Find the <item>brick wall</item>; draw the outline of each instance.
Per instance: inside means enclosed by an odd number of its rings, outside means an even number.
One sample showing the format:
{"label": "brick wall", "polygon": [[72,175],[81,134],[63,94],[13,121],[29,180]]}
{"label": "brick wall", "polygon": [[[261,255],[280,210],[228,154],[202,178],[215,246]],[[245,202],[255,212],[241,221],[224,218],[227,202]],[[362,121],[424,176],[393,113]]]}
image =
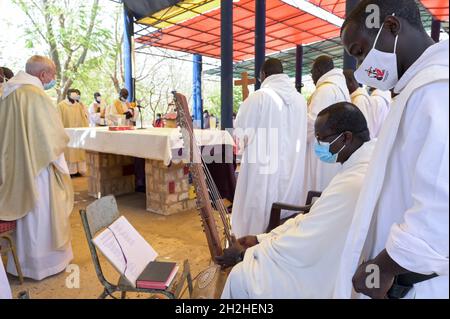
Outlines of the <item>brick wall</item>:
{"label": "brick wall", "polygon": [[88,169],[90,173],[88,185],[88,195],[96,197],[110,195],[120,195],[135,192],[134,157],[86,151],[86,158]]}
{"label": "brick wall", "polygon": [[196,200],[190,196],[189,171],[187,166],[183,163],[177,164],[173,164],[168,167],[164,165],[162,161],[150,160],[146,159],[146,176],[147,208],[148,211],[164,215],[170,215],[184,211],[195,209],[196,205]]}

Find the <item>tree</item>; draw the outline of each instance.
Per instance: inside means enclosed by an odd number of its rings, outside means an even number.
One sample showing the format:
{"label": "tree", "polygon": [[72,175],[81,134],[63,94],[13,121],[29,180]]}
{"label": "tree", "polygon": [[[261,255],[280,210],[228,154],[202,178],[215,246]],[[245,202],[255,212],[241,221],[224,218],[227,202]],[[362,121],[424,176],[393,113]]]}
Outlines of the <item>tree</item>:
{"label": "tree", "polygon": [[191,73],[186,71],[192,69],[192,62],[178,61],[175,56],[181,53],[171,53],[176,55],[173,57],[168,50],[157,48],[149,47],[145,49],[145,54],[139,54],[137,58],[140,67],[136,71],[136,99],[144,106],[143,115],[144,119],[154,119],[157,113],[166,114],[169,110],[169,106],[173,99],[172,95],[172,91],[178,91],[186,96],[189,102],[192,96],[191,77]]}
{"label": "tree", "polygon": [[[77,77],[88,69],[101,64],[102,60],[102,53],[107,47],[107,41],[112,38],[110,30],[98,27],[99,0],[90,0],[86,1],[76,0],[66,0],[62,1],[52,0],[13,0],[29,18],[30,25],[26,26],[27,48],[33,48],[36,41],[43,40],[48,48],[48,54],[55,62],[57,74],[57,83],[56,90],[58,102],[64,98]],[[88,53],[97,54],[97,56]]]}
{"label": "tree", "polygon": [[[209,111],[209,113],[213,113],[216,117],[220,119],[221,111],[221,96],[220,89],[215,89],[217,90],[213,92],[209,95],[208,99],[209,103],[210,104],[203,108]],[[241,104],[242,104],[242,91],[240,87],[234,87],[233,90],[233,112],[237,113]]]}

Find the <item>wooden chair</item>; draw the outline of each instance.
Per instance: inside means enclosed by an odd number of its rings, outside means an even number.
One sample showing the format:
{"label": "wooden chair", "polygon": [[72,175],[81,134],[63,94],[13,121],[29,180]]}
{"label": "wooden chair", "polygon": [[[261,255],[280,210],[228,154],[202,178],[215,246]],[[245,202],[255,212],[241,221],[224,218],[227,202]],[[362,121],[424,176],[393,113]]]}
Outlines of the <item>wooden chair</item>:
{"label": "wooden chair", "polygon": [[[266,230],[266,234],[282,224],[289,219],[294,218],[300,214],[308,214],[313,204],[315,199],[319,198],[321,196],[321,192],[312,191],[308,192],[308,193],[306,202],[305,206],[297,206],[288,204],[280,203],[273,203],[271,210],[271,216],[270,214],[269,224]],[[281,210],[285,210],[298,212],[298,213],[291,215],[287,218],[281,219]]]}
{"label": "wooden chair", "polygon": [[103,299],[109,296],[115,298],[112,293],[121,292],[121,298],[124,299],[127,292],[136,292],[154,294],[161,294],[171,299],[179,298],[185,280],[187,280],[190,295],[193,288],[189,264],[187,260],[184,261],[183,270],[182,274],[177,276],[169,287],[164,290],[134,288],[131,284],[125,277],[121,276],[117,284],[110,283],[105,277],[103,273],[96,248],[93,243],[93,239],[97,233],[112,224],[120,216],[114,196],[106,196],[94,202],[88,206],[86,210],[80,210],[80,214],[94,265],[97,276],[104,288],[104,290],[98,299]]}
{"label": "wooden chair", "polygon": [[13,258],[17,273],[19,278],[20,284],[23,284],[24,280],[21,268],[16,252],[16,248],[13,240],[12,235],[16,228],[16,221],[0,221],[0,238],[7,242],[7,246],[0,246],[0,260],[2,255],[6,254],[11,251]]}

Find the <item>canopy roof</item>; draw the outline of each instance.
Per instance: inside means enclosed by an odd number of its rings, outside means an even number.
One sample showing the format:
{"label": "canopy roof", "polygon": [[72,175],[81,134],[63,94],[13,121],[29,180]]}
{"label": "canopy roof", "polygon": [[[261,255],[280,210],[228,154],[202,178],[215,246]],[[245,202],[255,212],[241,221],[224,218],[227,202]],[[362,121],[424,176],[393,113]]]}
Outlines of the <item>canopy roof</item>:
{"label": "canopy roof", "polygon": [[[185,9],[183,15],[196,14],[197,16],[186,21],[177,23],[172,16],[167,15],[168,19],[160,11],[158,17],[154,16],[146,19],[139,20],[138,23],[153,27],[160,27],[166,24],[175,24],[152,32],[145,31],[137,32],[140,36],[135,40],[139,43],[162,47],[169,49],[191,53],[196,53],[215,58],[220,58],[220,7],[205,13],[198,10],[200,5],[213,7],[221,1],[215,0],[199,0],[196,8]],[[266,53],[269,54],[292,48],[299,44],[308,44],[336,37],[340,34],[338,27],[312,15],[302,11],[279,0],[271,0],[266,3]],[[255,0],[241,0],[234,3],[234,19],[233,23],[234,43],[234,61],[240,61],[253,58],[254,54],[255,6]],[[177,5],[178,9],[183,2]],[[185,3],[193,3],[191,0]]]}
{"label": "canopy roof", "polygon": [[[220,0],[185,0],[138,20],[136,30],[136,42],[142,44],[137,50],[148,45],[216,58],[220,58]],[[312,61],[321,54],[327,54],[334,58],[335,64],[339,67],[343,66],[342,49],[339,37],[339,27],[287,4],[281,0],[267,0],[266,7],[266,54],[280,59],[284,62],[286,70],[292,77],[295,73],[295,49],[298,44],[304,45],[304,63],[303,74],[309,74]],[[254,65],[255,0],[233,0],[234,10],[234,62],[235,60],[234,76],[239,78],[241,72],[246,71],[253,75]],[[448,8],[449,4],[448,0],[416,0],[420,5],[425,26],[430,27],[432,17],[442,21],[448,21]],[[346,0],[308,0],[313,4],[341,18],[345,18],[345,10]],[[216,75],[220,74],[220,67],[205,72]],[[448,22],[443,26],[448,33]]]}
{"label": "canopy roof", "polygon": [[447,0],[421,0],[421,2],[426,9],[438,20],[443,21],[449,21],[449,1]]}
{"label": "canopy roof", "polygon": [[182,0],[123,0],[123,2],[131,12],[136,19],[138,20],[153,14],[163,9],[167,8],[176,4]]}
{"label": "canopy roof", "polygon": [[[343,67],[343,49],[340,38],[338,37],[332,39],[326,40],[308,45],[303,47],[303,69],[302,74],[307,75],[311,73],[311,68],[314,60],[321,55],[325,54],[333,58],[336,67],[341,68]],[[296,61],[296,48],[280,52],[270,55],[272,57],[280,59],[283,63],[285,71],[289,76],[294,77],[295,75]],[[254,73],[254,59],[240,62],[234,64],[234,78],[240,78],[242,72],[246,72],[252,76]],[[423,24],[427,30],[431,29],[432,16],[424,6],[420,5]],[[220,67],[216,67],[205,71],[206,74],[211,75],[220,75]],[[444,22],[441,27],[447,32],[449,31],[449,22]]]}

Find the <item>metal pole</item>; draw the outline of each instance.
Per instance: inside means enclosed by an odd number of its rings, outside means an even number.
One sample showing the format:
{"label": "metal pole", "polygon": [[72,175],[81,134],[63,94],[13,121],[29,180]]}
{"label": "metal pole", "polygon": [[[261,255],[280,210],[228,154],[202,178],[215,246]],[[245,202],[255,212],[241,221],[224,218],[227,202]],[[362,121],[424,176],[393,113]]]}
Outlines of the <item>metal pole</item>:
{"label": "metal pole", "polygon": [[303,62],[303,46],[301,45],[297,45],[296,52],[296,72],[295,85],[299,93],[301,93],[302,87],[302,82]]}
{"label": "metal pole", "polygon": [[[266,0],[256,0],[255,3],[255,78],[258,79],[263,64],[265,60],[266,31]],[[255,85],[255,90],[258,90],[260,88],[261,84],[257,79]]]}
{"label": "metal pole", "polygon": [[437,44],[440,40],[441,24],[441,23],[442,22],[433,18],[431,28],[431,37]]}
{"label": "metal pole", "polygon": [[222,130],[233,127],[232,119],[233,109],[233,2],[230,0],[221,0],[221,128]]}
{"label": "metal pole", "polygon": [[135,86],[133,66],[133,46],[134,26],[133,17],[131,13],[128,9],[124,3],[124,31],[123,52],[124,66],[125,86],[129,92],[128,102],[129,101],[131,102],[135,100]]}
{"label": "metal pole", "polygon": [[202,56],[198,54],[194,54],[193,57],[193,118],[197,126],[203,128],[203,119],[202,112],[203,114],[202,95]]}

